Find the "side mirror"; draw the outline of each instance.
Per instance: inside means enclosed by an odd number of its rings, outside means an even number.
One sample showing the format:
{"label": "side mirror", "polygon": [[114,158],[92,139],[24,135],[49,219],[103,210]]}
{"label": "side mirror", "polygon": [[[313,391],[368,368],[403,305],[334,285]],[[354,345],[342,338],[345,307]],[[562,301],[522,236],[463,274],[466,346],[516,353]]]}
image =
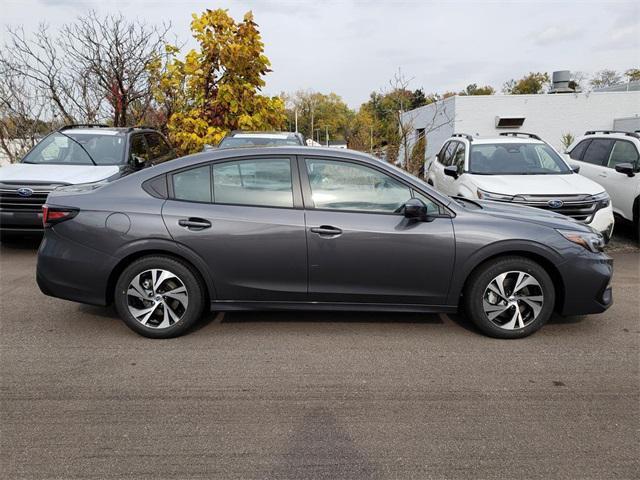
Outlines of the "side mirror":
{"label": "side mirror", "polygon": [[145,158],[134,154],[131,154],[131,161],[133,168],[137,169],[141,169],[142,168],[146,165],[146,161]]}
{"label": "side mirror", "polygon": [[403,207],[403,211],[405,218],[411,219],[422,220],[426,220],[427,216],[427,207],[423,201],[417,198],[411,198],[405,203]]}
{"label": "side mirror", "polygon": [[445,167],[444,170],[445,175],[451,176],[455,179],[457,179],[459,175],[458,171],[458,167],[454,165],[450,165]]}
{"label": "side mirror", "polygon": [[575,174],[576,172],[576,174],[580,172],[580,166],[576,165],[571,165],[571,169]]}
{"label": "side mirror", "polygon": [[631,163],[620,163],[615,166],[615,170],[620,173],[626,174],[629,178],[635,176],[634,167]]}

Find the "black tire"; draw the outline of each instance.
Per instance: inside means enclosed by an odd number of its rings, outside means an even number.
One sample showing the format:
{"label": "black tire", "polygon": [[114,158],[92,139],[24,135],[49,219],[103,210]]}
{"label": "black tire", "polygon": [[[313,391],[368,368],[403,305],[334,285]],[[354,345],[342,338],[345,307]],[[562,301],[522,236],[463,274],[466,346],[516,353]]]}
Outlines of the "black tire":
{"label": "black tire", "polygon": [[[114,294],[114,301],[117,312],[127,326],[137,333],[146,337],[160,339],[177,337],[187,332],[202,316],[205,304],[205,290],[197,273],[186,263],[171,257],[154,255],[141,258],[131,263],[121,274],[116,284]],[[160,287],[164,289],[167,282],[180,281],[186,289],[188,301],[185,309],[181,302],[176,303],[174,299],[168,298],[163,299],[178,306],[181,317],[168,327],[156,328],[161,325],[152,325],[153,321],[160,322],[167,304],[159,305],[158,309],[152,312],[153,316],[147,326],[136,319],[129,309],[129,302],[135,303],[141,301],[128,294],[129,287],[132,281],[139,275],[146,276],[147,272],[154,269],[160,269],[174,274],[177,280],[172,279],[164,282]],[[154,287],[153,294],[157,293]],[[170,282],[168,288],[172,288]],[[160,288],[158,294],[162,293]]]}
{"label": "black tire", "polygon": [[[468,279],[463,296],[464,306],[469,319],[485,334],[492,337],[505,339],[523,338],[533,333],[542,327],[549,319],[553,313],[555,302],[555,289],[552,279],[541,265],[527,258],[516,256],[506,256],[487,261],[476,269]],[[500,275],[507,272],[522,272],[531,276],[537,281],[538,285],[525,287],[537,290],[531,295],[536,295],[540,290],[543,298],[541,307],[536,316],[526,302],[518,301],[492,322],[484,308],[483,303],[486,293],[493,295],[488,290],[489,284]],[[520,328],[507,329],[497,325],[505,318],[505,327],[508,323],[509,315],[516,315],[516,308],[520,308],[533,319]],[[508,281],[513,283],[518,274],[508,274]],[[507,300],[499,302],[507,304]]]}

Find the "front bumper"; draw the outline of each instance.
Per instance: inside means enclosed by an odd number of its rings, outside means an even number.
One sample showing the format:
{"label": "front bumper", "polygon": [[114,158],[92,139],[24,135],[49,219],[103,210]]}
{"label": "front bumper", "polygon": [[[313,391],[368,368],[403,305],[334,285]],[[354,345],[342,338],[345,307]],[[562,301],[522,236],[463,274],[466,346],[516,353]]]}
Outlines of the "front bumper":
{"label": "front bumper", "polygon": [[0,210],[0,231],[5,232],[27,233],[32,232],[37,233],[41,233],[43,229],[41,212],[25,212]]}
{"label": "front bumper", "polygon": [[613,303],[611,283],[613,272],[613,260],[605,254],[593,254],[586,251],[580,255],[575,257],[559,266],[564,282],[563,297],[560,304],[560,314],[565,316],[601,313],[608,309]]}

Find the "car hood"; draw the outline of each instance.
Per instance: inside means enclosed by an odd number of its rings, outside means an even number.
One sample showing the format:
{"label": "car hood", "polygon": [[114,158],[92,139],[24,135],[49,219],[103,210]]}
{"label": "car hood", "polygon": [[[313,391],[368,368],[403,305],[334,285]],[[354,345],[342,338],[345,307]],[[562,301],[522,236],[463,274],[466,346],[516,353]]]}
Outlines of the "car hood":
{"label": "car hood", "polygon": [[27,164],[21,163],[17,164],[7,165],[0,168],[0,182],[23,183],[37,182],[68,184],[75,184],[95,182],[106,179],[119,173],[120,169],[117,165],[102,166],[84,165],[49,165]]}
{"label": "car hood", "polygon": [[584,194],[596,194],[604,191],[603,187],[583,176],[578,174],[520,175],[481,175],[473,174],[473,183],[479,188],[489,192],[510,195],[561,195]]}
{"label": "car hood", "polygon": [[535,223],[546,227],[589,232],[595,231],[592,228],[578,221],[564,215],[549,211],[537,208],[524,206],[506,202],[488,201],[473,200],[483,208],[473,211],[481,215],[490,215],[496,217],[520,221]]}

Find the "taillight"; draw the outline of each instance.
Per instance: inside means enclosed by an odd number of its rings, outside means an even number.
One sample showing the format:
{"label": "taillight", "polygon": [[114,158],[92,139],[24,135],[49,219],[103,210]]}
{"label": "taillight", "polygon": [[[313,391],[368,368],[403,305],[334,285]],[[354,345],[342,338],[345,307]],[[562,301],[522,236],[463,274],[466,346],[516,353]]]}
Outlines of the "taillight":
{"label": "taillight", "polygon": [[42,216],[43,226],[46,228],[52,226],[52,225],[72,218],[76,216],[79,210],[78,209],[62,207],[52,206],[46,204],[42,206],[43,218]]}

